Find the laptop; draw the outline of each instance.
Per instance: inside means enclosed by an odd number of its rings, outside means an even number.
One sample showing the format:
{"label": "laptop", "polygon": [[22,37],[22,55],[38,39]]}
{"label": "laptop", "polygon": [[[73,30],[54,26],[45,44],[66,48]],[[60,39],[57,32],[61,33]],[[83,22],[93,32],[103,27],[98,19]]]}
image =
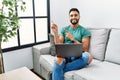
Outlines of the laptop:
{"label": "laptop", "polygon": [[81,57],[83,52],[83,49],[82,44],[55,44],[56,53],[58,57]]}

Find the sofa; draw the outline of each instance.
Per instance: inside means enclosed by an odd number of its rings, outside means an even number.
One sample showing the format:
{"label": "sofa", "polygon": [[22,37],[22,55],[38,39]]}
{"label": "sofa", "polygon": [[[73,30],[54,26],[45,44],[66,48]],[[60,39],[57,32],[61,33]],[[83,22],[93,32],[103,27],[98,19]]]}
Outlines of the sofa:
{"label": "sofa", "polygon": [[[120,80],[120,29],[118,28],[87,28],[90,30],[92,37],[91,35],[90,46],[89,52],[92,53],[94,59],[93,60],[89,65],[84,68],[77,70],[70,71],[65,73],[64,76],[64,80]],[[55,50],[52,38],[50,36],[50,43],[46,43],[41,45],[41,44],[33,46],[32,51],[33,49],[33,67],[35,72],[46,80],[51,80],[51,78],[53,67],[55,53],[54,49]]]}

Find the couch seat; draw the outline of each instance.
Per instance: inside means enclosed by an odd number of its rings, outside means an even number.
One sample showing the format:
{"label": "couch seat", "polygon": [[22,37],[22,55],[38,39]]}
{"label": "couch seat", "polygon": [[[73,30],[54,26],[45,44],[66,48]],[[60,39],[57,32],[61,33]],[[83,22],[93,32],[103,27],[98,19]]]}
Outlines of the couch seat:
{"label": "couch seat", "polygon": [[[96,73],[94,73],[94,70],[98,68],[99,69],[98,63],[99,64],[100,62],[100,64],[104,62],[99,61],[95,59],[94,59],[90,65],[85,67],[85,68],[79,70],[75,70],[71,71],[65,73],[64,76],[65,79],[63,80],[87,80],[87,77],[89,77],[89,75],[85,75],[90,73],[91,74],[92,72],[92,76],[96,75]],[[53,69],[54,57],[55,56],[47,55],[41,55],[40,58],[40,64],[42,68],[40,69],[43,69],[44,68],[46,72],[47,70],[47,73],[51,73]],[[81,74],[82,75],[86,76],[85,77],[85,78],[82,76],[81,78]],[[47,76],[46,76],[44,77],[49,77]]]}
{"label": "couch seat", "polygon": [[[78,70],[74,72],[74,76],[75,80],[120,80],[120,74],[119,76],[120,72],[120,65],[111,63],[106,61],[102,62],[98,64],[95,64],[93,67],[91,63],[90,66],[87,67],[80,70]],[[80,79],[81,78],[83,79]]]}

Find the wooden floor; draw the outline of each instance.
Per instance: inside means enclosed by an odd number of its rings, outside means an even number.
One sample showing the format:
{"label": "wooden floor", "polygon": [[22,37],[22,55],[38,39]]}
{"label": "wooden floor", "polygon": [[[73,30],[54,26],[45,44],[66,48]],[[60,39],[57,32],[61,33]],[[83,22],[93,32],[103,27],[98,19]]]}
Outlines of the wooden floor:
{"label": "wooden floor", "polygon": [[44,78],[39,75],[35,72],[34,72],[33,68],[31,71],[43,80],[46,80]]}

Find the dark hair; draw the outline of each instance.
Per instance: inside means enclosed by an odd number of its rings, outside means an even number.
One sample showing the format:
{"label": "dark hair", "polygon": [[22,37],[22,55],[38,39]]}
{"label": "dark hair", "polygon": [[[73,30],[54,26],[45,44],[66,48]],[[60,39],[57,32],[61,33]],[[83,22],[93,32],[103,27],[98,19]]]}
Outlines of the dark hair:
{"label": "dark hair", "polygon": [[77,11],[79,14],[79,10],[76,8],[71,8],[69,12],[69,15],[71,11]]}

